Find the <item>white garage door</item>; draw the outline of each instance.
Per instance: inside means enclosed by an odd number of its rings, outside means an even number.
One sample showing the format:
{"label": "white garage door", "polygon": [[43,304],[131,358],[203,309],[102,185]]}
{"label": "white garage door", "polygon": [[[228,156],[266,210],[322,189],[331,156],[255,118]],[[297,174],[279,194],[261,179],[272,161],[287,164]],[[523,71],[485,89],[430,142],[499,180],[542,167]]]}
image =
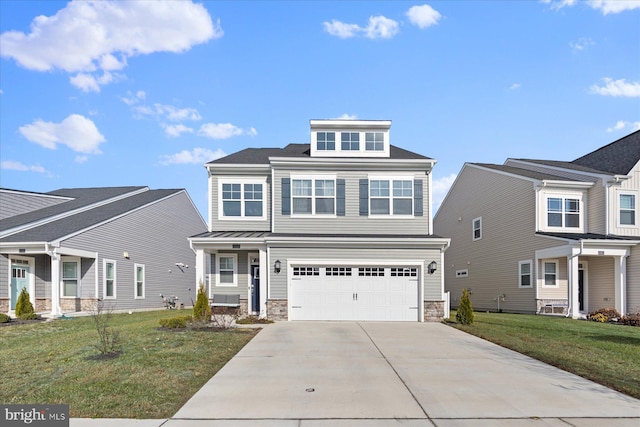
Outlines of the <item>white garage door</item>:
{"label": "white garage door", "polygon": [[390,267],[300,266],[293,266],[290,287],[290,312],[288,317],[292,320],[355,320],[390,321],[419,321],[418,287],[419,269],[415,267],[394,266]]}

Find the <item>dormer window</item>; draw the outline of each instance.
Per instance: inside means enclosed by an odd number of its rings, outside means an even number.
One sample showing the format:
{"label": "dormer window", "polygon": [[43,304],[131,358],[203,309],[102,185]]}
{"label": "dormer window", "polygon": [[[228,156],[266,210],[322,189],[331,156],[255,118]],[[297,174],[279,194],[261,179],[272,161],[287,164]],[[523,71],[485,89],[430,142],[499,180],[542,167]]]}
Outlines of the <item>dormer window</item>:
{"label": "dormer window", "polygon": [[341,132],[341,151],[360,151],[360,134],[357,132]]}
{"label": "dormer window", "polygon": [[384,134],[381,132],[365,132],[365,151],[384,151]]}
{"label": "dormer window", "polygon": [[335,132],[317,132],[317,151],[335,151]]}

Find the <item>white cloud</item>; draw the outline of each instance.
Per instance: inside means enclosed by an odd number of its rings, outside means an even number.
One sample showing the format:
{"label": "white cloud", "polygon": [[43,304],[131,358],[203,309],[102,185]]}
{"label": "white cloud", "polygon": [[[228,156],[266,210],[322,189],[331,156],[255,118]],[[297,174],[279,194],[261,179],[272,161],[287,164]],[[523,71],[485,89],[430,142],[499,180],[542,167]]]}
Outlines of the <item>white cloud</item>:
{"label": "white cloud", "polygon": [[427,4],[423,4],[425,5],[411,7],[406,13],[406,15],[411,23],[417,26],[422,29],[426,28],[433,25],[436,25],[440,19],[441,19],[442,15],[430,6]]}
{"label": "white cloud", "polygon": [[65,145],[74,151],[87,154],[100,154],[99,145],[105,141],[104,137],[98,130],[93,121],[81,115],[73,114],[66,118],[60,123],[46,122],[42,120],[37,120],[30,124],[19,127],[20,133],[28,140],[49,149],[56,149],[58,144]]}
{"label": "white cloud", "polygon": [[0,169],[19,171],[31,172],[35,172],[45,174],[49,174],[49,172],[43,167],[39,165],[26,165],[18,161],[7,160],[0,162]]}
{"label": "white cloud", "polygon": [[629,122],[620,120],[621,121],[617,121],[615,125],[607,129],[607,132],[613,132],[630,128],[630,131],[633,132],[640,130],[640,121],[633,122]]}
{"label": "white cloud", "polygon": [[165,52],[180,53],[188,50],[195,45],[224,36],[219,21],[214,23],[204,6],[190,1],[74,1],[70,2],[53,16],[39,16],[33,19],[29,34],[18,31],[8,31],[0,34],[1,57],[11,58],[26,69],[40,71],[62,70],[75,75],[70,82],[84,91],[99,91],[100,86],[114,81],[113,71],[125,69],[128,58],[138,55]]}
{"label": "white cloud", "polygon": [[[185,120],[194,121],[198,121],[202,119],[200,114],[196,108],[180,108],[170,105],[156,103],[151,107],[144,105],[138,105],[133,107],[134,111],[140,114],[159,117],[171,121],[181,121]],[[136,100],[129,98],[127,102],[123,99],[124,103]]]}
{"label": "white cloud", "polygon": [[603,15],[606,15],[610,13],[619,13],[627,10],[631,10],[640,8],[640,0],[591,0],[587,2],[591,7],[602,12]]}
{"label": "white cloud", "polygon": [[160,165],[181,164],[203,164],[220,158],[226,156],[226,153],[220,149],[214,151],[204,148],[195,148],[191,151],[185,150],[174,154],[161,156]]}
{"label": "white cloud", "polygon": [[146,93],[143,91],[138,91],[134,94],[132,94],[129,90],[127,93],[127,97],[123,97],[121,98],[124,103],[130,106],[137,104],[142,101],[146,100]]}
{"label": "white cloud", "polygon": [[206,123],[201,126],[198,132],[198,135],[214,139],[227,139],[236,136],[245,135],[254,136],[258,134],[255,128],[243,129],[237,127],[229,123],[216,124],[214,123]]}
{"label": "white cloud", "polygon": [[75,157],[75,162],[78,163],[84,163],[88,160],[88,156],[86,155],[79,155]]}
{"label": "white cloud", "polygon": [[614,80],[605,76],[605,78],[603,78],[604,86],[592,85],[590,88],[590,93],[606,96],[638,97],[640,97],[640,82],[628,82],[624,79]]}
{"label": "white cloud", "polygon": [[437,179],[433,180],[432,185],[432,193],[433,211],[435,215],[435,213],[446,196],[450,188],[454,182],[458,174],[450,174],[450,175]]}
{"label": "white cloud", "polygon": [[362,27],[357,24],[349,24],[334,19],[330,22],[324,22],[323,25],[326,32],[334,36],[341,38],[349,38],[361,35],[371,39],[385,38],[386,39],[391,38],[399,32],[399,24],[394,20],[381,16],[370,17],[366,27]]}
{"label": "white cloud", "polygon": [[367,27],[365,29],[365,37],[372,39],[382,38],[387,39],[391,38],[396,35],[399,31],[399,24],[395,21],[391,19],[387,18],[383,16],[376,16],[374,17],[370,17]]}
{"label": "white cloud", "polygon": [[573,41],[569,43],[569,45],[575,54],[576,53],[585,50],[586,48],[595,44],[591,39],[582,37],[577,40],[578,41],[573,42]]}
{"label": "white cloud", "polygon": [[355,36],[362,30],[359,25],[355,24],[348,24],[334,19],[330,22],[324,22],[323,24],[325,31],[331,35],[336,36],[340,38],[349,38]]}
{"label": "white cloud", "polygon": [[165,134],[170,137],[179,137],[181,134],[186,133],[193,133],[194,131],[193,129],[188,127],[181,124],[177,124],[179,125],[162,125],[165,131]]}
{"label": "white cloud", "polygon": [[[640,0],[589,0],[585,2],[592,8],[599,11],[604,15],[611,13],[620,13],[627,10],[631,10],[640,8]],[[552,10],[557,10],[566,7],[571,7],[580,3],[576,0],[541,0],[542,3],[549,4]]]}
{"label": "white cloud", "polygon": [[354,114],[352,115],[345,113],[340,116],[336,118],[333,119],[336,120],[357,120],[358,118],[358,116]]}
{"label": "white cloud", "polygon": [[509,89],[511,90],[515,90],[520,88],[521,86],[521,84],[519,83],[513,83],[510,87]]}

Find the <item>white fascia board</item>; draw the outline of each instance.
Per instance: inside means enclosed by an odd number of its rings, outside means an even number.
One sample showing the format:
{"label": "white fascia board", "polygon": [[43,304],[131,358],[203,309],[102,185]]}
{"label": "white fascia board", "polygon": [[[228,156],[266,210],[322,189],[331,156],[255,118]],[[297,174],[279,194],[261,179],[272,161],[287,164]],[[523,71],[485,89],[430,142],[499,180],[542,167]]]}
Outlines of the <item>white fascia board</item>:
{"label": "white fascia board", "polygon": [[361,237],[354,237],[350,236],[340,237],[328,237],[307,235],[302,237],[284,236],[271,236],[267,238],[267,243],[270,245],[292,244],[298,246],[355,246],[372,247],[379,246],[399,248],[412,248],[419,247],[427,249],[436,249],[445,250],[450,246],[451,239],[447,238],[432,238],[428,237],[420,238],[401,238],[390,236],[388,239],[383,236]]}
{"label": "white fascia board", "polygon": [[271,169],[269,164],[255,164],[233,163],[226,163],[222,164],[210,164],[204,165],[210,174],[218,170],[224,171],[225,174],[234,169],[238,169],[238,172],[247,173],[255,172],[256,173],[263,172],[267,172]]}
{"label": "white fascia board", "polygon": [[348,158],[318,158],[320,157],[310,158],[270,157],[271,165],[275,167],[279,166],[292,167],[314,167],[318,166],[325,167],[337,167],[352,166],[360,168],[364,165],[369,167],[373,170],[382,170],[390,168],[396,168],[406,170],[415,170],[417,166],[426,167],[426,170],[430,171],[437,162],[435,159],[400,159],[378,158],[369,158],[365,157],[359,158],[352,157]]}
{"label": "white fascia board", "polygon": [[66,211],[62,213],[39,220],[0,232],[0,238],[8,236],[39,226],[61,219],[83,212],[129,197],[139,194],[143,192],[149,191],[149,187],[145,187],[111,198],[102,200],[93,204],[85,206],[72,210]]}
{"label": "white fascia board", "polygon": [[323,129],[355,129],[388,130],[391,126],[392,120],[342,120],[340,119],[324,120],[315,119],[310,121],[310,130]]}
{"label": "white fascia board", "polygon": [[541,188],[560,188],[583,189],[587,189],[593,187],[595,184],[595,182],[584,182],[574,181],[552,180],[543,180],[539,183]]}
{"label": "white fascia board", "polygon": [[7,254],[19,254],[23,255],[39,253],[47,253],[48,243],[46,242],[0,242],[0,253]]}
{"label": "white fascia board", "polygon": [[223,239],[219,238],[203,237],[198,237],[196,238],[189,238],[190,245],[193,250],[202,249],[234,249],[229,246],[234,244],[241,245],[242,250],[249,248],[266,248],[266,240],[264,237],[258,238],[227,238]]}
{"label": "white fascia board", "polygon": [[89,251],[72,248],[59,247],[54,249],[54,252],[59,255],[66,256],[73,256],[85,258],[98,259],[98,253]]}
{"label": "white fascia board", "polygon": [[601,179],[605,182],[608,177],[611,177],[611,175],[603,173],[591,172],[577,170],[569,168],[564,168],[559,166],[555,166],[544,164],[532,162],[528,162],[524,160],[508,158],[505,163],[509,162],[529,165],[537,167],[543,167],[547,169],[560,171],[564,172],[568,172],[573,174],[584,175]]}

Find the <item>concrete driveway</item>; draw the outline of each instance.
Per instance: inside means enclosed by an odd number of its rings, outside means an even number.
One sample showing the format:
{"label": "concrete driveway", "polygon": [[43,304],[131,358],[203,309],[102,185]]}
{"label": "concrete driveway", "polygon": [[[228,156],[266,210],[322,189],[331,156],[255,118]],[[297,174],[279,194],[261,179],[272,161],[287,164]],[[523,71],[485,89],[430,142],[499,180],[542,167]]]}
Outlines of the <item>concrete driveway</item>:
{"label": "concrete driveway", "polygon": [[162,425],[169,427],[188,426],[316,426],[320,425],[403,426],[640,426],[640,401],[571,374],[438,323],[310,322],[281,322],[266,327],[172,417]]}

